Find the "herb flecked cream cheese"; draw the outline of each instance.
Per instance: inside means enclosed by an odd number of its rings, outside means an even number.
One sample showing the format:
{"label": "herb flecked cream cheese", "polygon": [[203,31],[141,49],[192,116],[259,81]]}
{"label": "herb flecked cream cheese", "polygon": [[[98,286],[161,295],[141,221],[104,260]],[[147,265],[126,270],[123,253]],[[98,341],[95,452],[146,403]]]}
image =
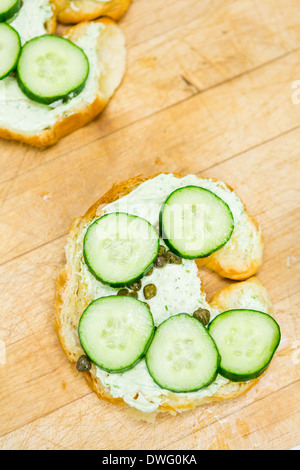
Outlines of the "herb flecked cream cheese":
{"label": "herb flecked cream cheese", "polygon": [[10,25],[17,30],[20,36],[22,44],[26,42],[35,37],[43,35],[47,33],[45,25],[47,21],[52,17],[53,13],[51,5],[49,0],[23,0],[21,8],[16,16],[10,21]]}
{"label": "herb flecked cream cheese", "polygon": [[[230,191],[223,182],[215,182],[209,179],[203,180],[194,175],[190,175],[183,178],[177,178],[171,174],[162,174],[141,184],[129,194],[108,205],[102,210],[106,213],[117,212],[124,212],[147,219],[151,224],[158,228],[160,207],[172,191],[178,188],[193,185],[209,189],[225,201],[232,211],[235,223],[235,232],[242,236],[246,221],[246,217],[243,204],[234,192]],[[151,282],[157,286],[157,295],[148,301],[156,327],[170,316],[182,313],[192,314],[199,308],[210,309],[212,319],[218,312],[210,307],[201,288],[201,281],[198,275],[198,269],[195,261],[183,260],[182,265],[172,265],[168,264],[163,268],[154,270],[152,275],[142,278],[142,289],[138,292],[139,300],[145,301],[143,294],[143,287]],[[171,397],[170,392],[159,387],[153,380],[148,372],[145,361],[141,360],[134,368],[123,373],[110,374],[97,368],[97,377],[114,398],[122,397],[127,404],[143,412],[153,412]],[[94,299],[115,294],[120,290],[103,284],[95,279],[85,264],[80,249],[78,254],[81,258],[81,271],[80,275],[88,290],[88,296]],[[198,391],[190,393],[171,394],[193,399],[211,396],[217,392],[220,387],[229,381],[219,375],[213,384]],[[251,292],[247,292],[240,308],[253,308],[264,311],[264,307],[259,300],[251,297]],[[82,246],[85,233],[87,226],[76,241]]]}

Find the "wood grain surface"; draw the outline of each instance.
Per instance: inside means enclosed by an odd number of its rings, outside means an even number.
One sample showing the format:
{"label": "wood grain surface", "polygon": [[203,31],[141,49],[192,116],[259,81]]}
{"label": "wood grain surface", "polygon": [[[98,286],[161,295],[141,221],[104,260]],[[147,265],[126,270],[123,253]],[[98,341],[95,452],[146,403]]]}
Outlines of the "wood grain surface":
{"label": "wood grain surface", "polygon": [[[0,261],[1,309],[0,344],[0,449],[288,449],[300,444],[300,323],[299,262],[300,216],[299,212],[300,168],[300,96],[291,85],[300,79],[300,9],[298,0],[134,0],[130,9],[120,24],[126,36],[128,51],[128,70],[122,85],[104,113],[92,123],[60,141],[57,145],[45,150],[38,150],[16,142],[0,141],[0,224],[1,228]],[[264,262],[258,276],[268,289],[274,304],[274,315],[282,329],[282,343],[266,375],[248,394],[238,399],[201,408],[176,416],[160,415],[154,423],[136,421],[126,411],[99,401],[63,354],[53,328],[53,311],[55,279],[63,265],[66,236],[73,218],[84,213],[95,200],[116,182],[139,174],[150,175],[160,171],[191,173],[223,179],[234,188],[261,225],[265,241]],[[229,282],[203,269],[203,278],[208,297]]]}

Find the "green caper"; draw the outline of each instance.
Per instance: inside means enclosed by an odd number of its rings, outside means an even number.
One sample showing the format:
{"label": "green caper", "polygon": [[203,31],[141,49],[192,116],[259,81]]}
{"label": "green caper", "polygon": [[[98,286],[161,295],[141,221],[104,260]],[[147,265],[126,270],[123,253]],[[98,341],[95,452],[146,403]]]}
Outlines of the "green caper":
{"label": "green caper", "polygon": [[193,317],[200,321],[204,326],[207,326],[210,320],[210,314],[209,310],[200,308],[193,313]]}
{"label": "green caper", "polygon": [[166,252],[165,256],[167,263],[171,264],[175,264],[179,265],[182,264],[182,259],[173,253],[170,250]]}
{"label": "green caper", "polygon": [[146,276],[148,276],[152,275],[154,268],[152,267],[146,274]]}
{"label": "green caper", "polygon": [[77,362],[76,367],[79,372],[88,372],[91,368],[91,362],[89,358],[85,355],[81,355],[83,356],[80,356]]}
{"label": "green caper", "polygon": [[163,256],[166,252],[166,248],[164,246],[160,245],[159,247],[158,256]]}
{"label": "green caper", "polygon": [[157,289],[155,285],[153,284],[149,284],[144,287],[143,291],[145,299],[150,299],[156,296],[157,292]]}
{"label": "green caper", "polygon": [[138,293],[134,291],[132,291],[127,294],[129,296],[137,299],[138,297]]}
{"label": "green caper", "polygon": [[123,296],[127,296],[129,293],[128,289],[122,289],[118,291],[117,295]]}
{"label": "green caper", "polygon": [[158,256],[156,259],[155,264],[154,262],[155,267],[160,268],[164,267],[165,266],[167,262],[165,256]]}
{"label": "green caper", "polygon": [[141,289],[142,285],[141,281],[137,281],[137,282],[129,286],[128,285],[129,289],[130,289],[134,291],[139,291]]}

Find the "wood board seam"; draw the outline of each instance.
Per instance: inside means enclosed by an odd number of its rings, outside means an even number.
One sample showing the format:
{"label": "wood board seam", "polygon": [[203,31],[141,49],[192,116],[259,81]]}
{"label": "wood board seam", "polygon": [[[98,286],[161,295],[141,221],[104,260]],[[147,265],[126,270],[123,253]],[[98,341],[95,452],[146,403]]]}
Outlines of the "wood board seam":
{"label": "wood board seam", "polygon": [[227,158],[226,159],[216,163],[213,165],[201,171],[207,171],[211,169],[215,168],[234,159],[239,157],[260,147],[267,144],[296,131],[300,129],[300,125],[298,125],[294,127],[287,130],[260,143],[250,147],[248,149],[233,155]]}
{"label": "wood board seam", "polygon": [[[34,419],[4,434],[0,434],[0,438],[6,437],[13,433],[26,427],[40,420],[45,418],[58,411],[68,406],[93,394],[93,392],[88,392],[80,397],[64,404],[47,413],[44,415]],[[220,420],[220,421],[227,419],[231,416],[236,414],[261,401],[265,400],[279,392],[280,392],[300,382],[300,378],[294,381],[269,394],[243,406],[228,414],[229,415],[225,414]],[[208,428],[218,422],[219,420],[215,419],[214,421],[186,435],[181,438],[169,443],[164,447],[160,449],[163,450],[167,447],[183,440],[190,436],[194,435],[198,432]],[[168,420],[172,418],[172,416],[168,416],[167,419]]]}
{"label": "wood board seam", "polygon": [[[257,399],[251,403],[247,404],[244,406],[223,417],[222,417],[220,421],[227,419],[231,416],[242,411],[255,404],[267,399],[272,396],[276,395],[276,393],[280,392],[300,382],[300,378],[280,388],[264,397]],[[183,440],[190,436],[194,435],[198,432],[208,428],[219,421],[217,418],[215,421],[196,430],[188,434],[181,438],[169,443],[168,445],[161,449],[162,450],[166,449],[167,447]],[[235,399],[233,400],[239,400],[237,399],[239,398]]]}
{"label": "wood board seam", "polygon": [[[124,125],[101,136],[91,140],[73,150],[64,152],[39,165],[20,173],[19,174],[1,182],[0,185],[13,181],[26,174],[41,167],[57,160],[62,157],[79,151],[96,142],[100,141],[126,129],[145,120],[149,119],[186,102],[201,95],[223,86],[254,72],[270,65],[300,51],[300,46],[271,60],[233,76],[221,82],[218,82],[213,85],[203,89],[198,89],[191,81],[191,85],[196,89],[200,91],[194,92],[189,96],[183,99],[169,105],[161,108],[136,120]],[[181,74],[180,77],[183,79]]]}

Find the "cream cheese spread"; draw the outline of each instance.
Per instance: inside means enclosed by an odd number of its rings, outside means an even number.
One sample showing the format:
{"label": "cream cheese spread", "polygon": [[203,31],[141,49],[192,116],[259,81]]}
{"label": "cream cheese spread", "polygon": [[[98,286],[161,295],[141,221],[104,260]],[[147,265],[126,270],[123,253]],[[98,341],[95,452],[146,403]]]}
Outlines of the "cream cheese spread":
{"label": "cream cheese spread", "polygon": [[[171,192],[178,188],[193,185],[209,189],[225,201],[229,206],[233,214],[235,223],[235,231],[241,231],[242,235],[244,228],[244,207],[240,199],[221,182],[215,182],[209,179],[203,180],[194,175],[190,175],[180,179],[170,174],[163,174],[141,184],[129,194],[104,207],[103,212],[108,213],[120,211],[146,218],[153,226],[158,227],[159,213],[161,206]],[[201,290],[201,281],[198,275],[198,269],[195,261],[183,260],[182,265],[167,265],[163,268],[154,270],[151,276],[147,276],[142,279],[142,287],[153,282],[157,287],[157,295],[148,301],[156,326],[171,316],[180,313],[192,314],[199,306],[211,310],[211,319],[220,312],[212,309],[206,301],[205,295]],[[149,374],[144,359],[132,369],[123,373],[111,374],[97,368],[97,377],[114,398],[122,397],[127,404],[143,412],[149,413],[154,411],[170,398],[170,392],[159,387],[153,380]],[[86,266],[82,257],[82,245],[86,227],[76,242],[81,245],[79,251],[82,279],[87,287],[89,297],[94,298],[116,294],[118,290],[103,284],[95,279]],[[209,386],[199,391],[190,393],[172,394],[191,399],[201,398],[215,394],[221,386],[229,382],[225,378],[218,376],[215,382]],[[240,308],[254,308],[265,311],[264,307],[258,299],[245,294],[245,298],[241,302]],[[145,301],[142,288],[138,293],[140,300]]]}
{"label": "cream cheese spread", "polygon": [[[17,133],[28,134],[36,134],[54,125],[61,117],[67,117],[76,111],[80,111],[81,107],[84,108],[95,100],[98,90],[98,82],[101,71],[99,64],[97,52],[97,42],[99,33],[105,26],[99,23],[91,23],[83,36],[79,37],[75,43],[84,50],[89,60],[90,68],[89,76],[84,89],[81,93],[66,103],[60,102],[54,103],[50,106],[39,104],[27,98],[19,88],[16,79],[12,74],[0,82],[1,87],[0,92],[0,127]],[[18,16],[15,21],[19,20]]]}
{"label": "cream cheese spread", "polygon": [[22,43],[23,44],[33,38],[39,36],[46,34],[47,32],[45,25],[47,21],[53,16],[52,8],[49,0],[23,0],[21,8],[16,16],[10,23],[11,26],[15,28],[18,32],[20,36]]}

